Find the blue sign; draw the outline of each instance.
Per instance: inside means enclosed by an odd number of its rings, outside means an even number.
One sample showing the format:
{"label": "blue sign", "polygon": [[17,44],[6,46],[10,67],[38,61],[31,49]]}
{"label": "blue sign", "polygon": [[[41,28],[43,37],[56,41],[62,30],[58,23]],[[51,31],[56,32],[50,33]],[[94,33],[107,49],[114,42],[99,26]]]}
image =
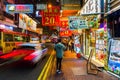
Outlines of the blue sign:
{"label": "blue sign", "polygon": [[33,5],[31,4],[23,4],[25,5],[21,4],[16,4],[18,5],[11,4],[7,4],[6,7],[6,12],[11,13],[33,13]]}
{"label": "blue sign", "polygon": [[87,21],[79,17],[75,16],[70,16],[68,22],[69,20],[69,29],[71,30],[80,29],[84,29],[88,28]]}

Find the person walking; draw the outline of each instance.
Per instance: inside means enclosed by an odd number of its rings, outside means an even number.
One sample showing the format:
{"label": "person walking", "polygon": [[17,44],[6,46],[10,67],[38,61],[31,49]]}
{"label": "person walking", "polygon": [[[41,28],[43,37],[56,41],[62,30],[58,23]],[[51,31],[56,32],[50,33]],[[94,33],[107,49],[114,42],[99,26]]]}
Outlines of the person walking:
{"label": "person walking", "polygon": [[72,39],[71,46],[71,52],[74,52],[74,41]]}
{"label": "person walking", "polygon": [[61,72],[61,64],[63,56],[64,50],[67,48],[64,46],[65,45],[61,43],[61,39],[58,39],[58,43],[56,44],[55,45],[56,57],[56,61],[57,59],[56,63],[56,67],[57,71],[56,72],[60,74]]}
{"label": "person walking", "polygon": [[72,52],[70,53],[74,52],[74,42],[75,41],[71,40],[69,42],[69,50]]}

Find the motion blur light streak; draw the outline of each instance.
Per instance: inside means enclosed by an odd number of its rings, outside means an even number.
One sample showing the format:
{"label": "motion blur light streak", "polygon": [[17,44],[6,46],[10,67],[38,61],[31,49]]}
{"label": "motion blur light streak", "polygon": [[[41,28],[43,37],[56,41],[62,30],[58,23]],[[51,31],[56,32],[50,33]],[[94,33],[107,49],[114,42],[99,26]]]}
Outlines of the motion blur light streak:
{"label": "motion blur light streak", "polygon": [[24,60],[31,60],[36,57],[35,56],[35,55],[29,55],[25,57]]}
{"label": "motion blur light streak", "polygon": [[13,52],[6,54],[2,56],[0,56],[1,59],[13,58],[13,57],[24,54],[26,55],[30,54],[35,50],[28,50],[30,51],[26,50],[16,50],[18,51],[14,50]]}

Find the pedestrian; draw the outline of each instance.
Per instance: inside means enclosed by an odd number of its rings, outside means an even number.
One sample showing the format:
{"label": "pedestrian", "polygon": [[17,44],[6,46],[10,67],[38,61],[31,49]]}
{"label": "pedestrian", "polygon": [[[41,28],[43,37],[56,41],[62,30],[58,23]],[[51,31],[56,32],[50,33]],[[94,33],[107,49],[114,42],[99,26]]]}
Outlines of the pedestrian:
{"label": "pedestrian", "polygon": [[72,39],[71,46],[71,52],[74,52],[74,41]]}
{"label": "pedestrian", "polygon": [[58,39],[58,43],[56,44],[55,45],[56,57],[56,72],[60,74],[61,72],[61,64],[63,56],[64,50],[67,48],[64,46],[65,45],[61,43],[61,39]]}
{"label": "pedestrian", "polygon": [[68,44],[69,45],[69,49],[71,52],[72,46],[72,40],[70,40]]}
{"label": "pedestrian", "polygon": [[69,50],[72,52],[74,52],[74,42],[75,41],[71,40],[69,42]]}

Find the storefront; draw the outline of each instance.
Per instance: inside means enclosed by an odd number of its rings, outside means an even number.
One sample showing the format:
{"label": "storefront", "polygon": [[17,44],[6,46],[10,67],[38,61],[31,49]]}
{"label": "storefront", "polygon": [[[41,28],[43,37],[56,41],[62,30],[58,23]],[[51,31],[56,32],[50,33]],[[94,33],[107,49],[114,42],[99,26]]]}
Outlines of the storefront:
{"label": "storefront", "polygon": [[[108,67],[108,71],[116,76],[120,78],[120,27],[119,29],[120,23],[120,6],[115,6],[115,7],[110,10],[107,14],[108,22],[109,36],[109,54]],[[118,1],[119,3],[118,4],[120,5],[120,1]],[[116,2],[115,0],[114,2]]]}
{"label": "storefront", "polygon": [[[92,62],[94,62],[98,63],[104,67],[105,68],[106,68],[107,62],[107,56],[108,51],[107,48],[108,50],[107,46],[108,48],[107,44],[108,46],[107,41],[108,43],[107,38],[107,25],[106,20],[105,20],[101,18],[102,12],[104,10],[100,9],[102,8],[104,3],[100,0],[96,1],[98,2],[92,0],[88,0],[87,2],[81,11],[81,15],[84,16],[86,17],[84,18],[88,21],[88,25],[89,29],[86,29],[83,34],[83,40],[85,40],[83,44],[84,44],[83,47],[84,50],[83,55],[87,60],[90,55],[91,48],[92,50],[93,48],[93,53],[94,51],[92,58]],[[93,6],[89,7],[89,8],[88,10],[88,5],[89,3]],[[92,3],[90,2],[93,1]]]}

